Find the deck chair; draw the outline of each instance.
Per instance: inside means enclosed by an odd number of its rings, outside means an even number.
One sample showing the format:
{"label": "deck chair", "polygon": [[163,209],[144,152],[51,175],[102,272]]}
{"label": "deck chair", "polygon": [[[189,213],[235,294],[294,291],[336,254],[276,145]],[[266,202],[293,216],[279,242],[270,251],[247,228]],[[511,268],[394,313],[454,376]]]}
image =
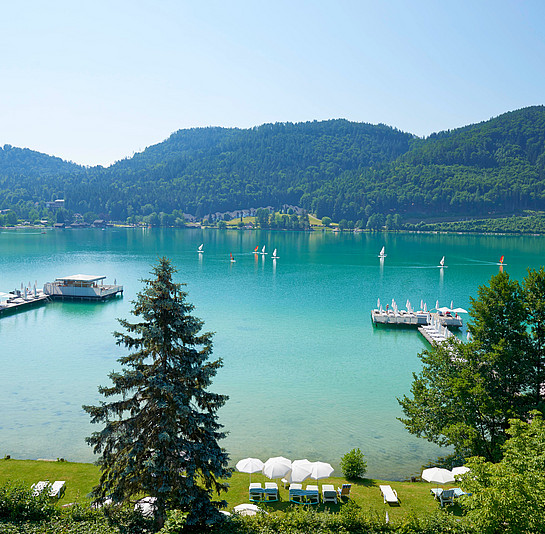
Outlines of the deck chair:
{"label": "deck chair", "polygon": [[323,503],[330,502],[337,504],[337,493],[335,490],[334,486],[330,484],[326,484],[322,485],[322,499]]}
{"label": "deck chair", "polygon": [[261,485],[261,483],[250,483],[249,488],[249,499],[250,501],[259,502],[263,499],[263,489]]}
{"label": "deck chair", "polygon": [[55,481],[52,485],[50,490],[49,492],[49,496],[53,498],[59,499],[64,495],[65,489],[65,485],[66,485],[65,481]]}
{"label": "deck chair", "polygon": [[266,482],[265,484],[265,488],[263,493],[263,497],[265,501],[273,502],[279,500],[278,491],[278,487],[277,483],[271,482]]}
{"label": "deck chair", "polygon": [[34,497],[39,495],[44,491],[46,487],[50,486],[50,482],[48,481],[40,481],[36,483],[31,485],[32,495]]}
{"label": "deck chair", "polygon": [[455,493],[453,489],[448,489],[450,490],[443,490],[439,495],[439,500],[442,508],[445,504],[454,504],[454,497]]}
{"label": "deck chair", "polygon": [[292,483],[290,484],[289,493],[289,498],[290,502],[296,503],[299,504],[303,503],[303,498],[304,492],[302,489],[302,484],[298,483]]}
{"label": "deck chair", "polygon": [[306,503],[309,504],[319,504],[320,500],[319,495],[319,489],[317,485],[307,485],[305,492],[306,494]]}
{"label": "deck chair", "polygon": [[383,497],[383,501],[384,503],[393,504],[399,504],[397,493],[394,489],[392,489],[390,485],[380,485],[379,487],[382,493]]}
{"label": "deck chair", "polygon": [[337,492],[340,498],[344,497],[349,498],[350,494],[351,484],[343,484],[341,488],[337,488]]}

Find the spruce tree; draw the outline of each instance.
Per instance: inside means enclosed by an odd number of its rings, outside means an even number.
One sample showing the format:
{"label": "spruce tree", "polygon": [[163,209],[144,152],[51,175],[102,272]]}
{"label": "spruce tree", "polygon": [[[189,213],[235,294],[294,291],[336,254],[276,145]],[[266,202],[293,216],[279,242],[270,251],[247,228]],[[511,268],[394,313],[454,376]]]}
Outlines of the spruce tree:
{"label": "spruce tree", "polygon": [[195,307],[186,301],[187,293],[172,278],[176,270],[164,256],[152,270],[153,278],[144,280],[145,287],[137,296],[131,313],[138,318],[137,322],[118,319],[126,333],[114,332],[118,345],[123,345],[132,352],[119,359],[123,370],[109,374],[113,386],[99,388],[99,392],[112,402],[102,401],[99,406],[84,406],[93,423],[104,423],[103,429],[86,439],[100,457],[101,477],[98,486],[93,489],[93,497],[98,501],[110,496],[114,501],[130,502],[143,494],[156,498],[156,520],[162,526],[168,509],[177,509],[188,513],[186,523],[195,525],[212,522],[219,516],[218,508],[226,505],[225,501],[212,501],[213,494],[225,491],[228,485],[218,480],[229,477],[228,455],[217,442],[226,436],[217,420],[217,410],[226,403],[227,397],[207,391],[223,360],[208,361],[212,351],[212,333],[200,333],[203,322],[190,314]]}

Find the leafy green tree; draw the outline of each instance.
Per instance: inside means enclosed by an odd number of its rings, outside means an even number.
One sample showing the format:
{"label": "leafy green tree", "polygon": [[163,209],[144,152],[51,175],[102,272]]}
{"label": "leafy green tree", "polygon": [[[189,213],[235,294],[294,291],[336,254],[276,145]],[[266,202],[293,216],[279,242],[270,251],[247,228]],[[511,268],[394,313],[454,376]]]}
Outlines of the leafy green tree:
{"label": "leafy green tree", "polygon": [[341,468],[345,477],[350,480],[355,480],[359,478],[363,478],[367,470],[367,463],[365,460],[364,455],[359,448],[355,448],[344,455],[341,459]]}
{"label": "leafy green tree", "polygon": [[466,464],[471,470],[463,476],[463,485],[466,491],[471,492],[472,496],[464,499],[463,506],[469,511],[468,518],[480,533],[491,534],[499,532],[513,534],[545,532],[545,423],[540,412],[533,411],[529,422],[513,419],[507,432],[510,437],[503,446],[503,459],[498,463],[487,462],[481,457],[472,457]]}
{"label": "leafy green tree", "polygon": [[328,227],[331,225],[332,221],[330,217],[324,216],[326,217],[322,217],[321,221],[323,226]]}
{"label": "leafy green tree", "polygon": [[543,401],[543,392],[535,391],[542,372],[541,361],[537,356],[528,334],[530,316],[525,305],[526,297],[519,283],[511,280],[506,273],[500,273],[490,279],[490,285],[479,287],[477,299],[472,299],[471,322],[468,327],[473,336],[469,344],[454,339],[448,344],[436,345],[420,354],[423,366],[421,373],[413,375],[412,398],[405,396],[399,401],[405,415],[401,420],[410,432],[440,445],[454,447],[456,454],[463,457],[478,455],[489,461],[500,461],[502,454],[502,446],[506,439],[509,418],[525,418],[530,410],[539,407]]}
{"label": "leafy green tree", "polygon": [[217,507],[225,505],[225,501],[211,502],[212,495],[227,490],[227,485],[217,479],[229,477],[228,456],[217,442],[225,437],[217,420],[217,410],[226,403],[227,397],[206,391],[221,365],[222,360],[208,361],[212,351],[212,333],[199,333],[204,323],[190,314],[195,307],[186,301],[187,293],[171,279],[176,270],[164,256],[152,270],[153,278],[144,280],[145,288],[137,296],[132,313],[139,321],[118,320],[127,333],[116,332],[117,343],[133,351],[119,360],[123,371],[110,373],[113,386],[99,387],[100,394],[115,400],[95,406],[84,406],[93,423],[103,423],[105,428],[86,439],[99,457],[102,472],[99,484],[92,492],[97,501],[109,497],[117,501],[128,501],[144,494],[156,497],[156,520],[162,526],[168,509],[178,509],[188,513],[187,523],[195,525],[213,521],[219,513]]}
{"label": "leafy green tree", "polygon": [[538,271],[529,269],[528,274],[524,281],[524,287],[525,303],[528,314],[531,327],[531,338],[533,359],[534,375],[533,381],[531,385],[536,405],[545,414],[545,401],[542,391],[545,380],[545,270],[542,266]]}

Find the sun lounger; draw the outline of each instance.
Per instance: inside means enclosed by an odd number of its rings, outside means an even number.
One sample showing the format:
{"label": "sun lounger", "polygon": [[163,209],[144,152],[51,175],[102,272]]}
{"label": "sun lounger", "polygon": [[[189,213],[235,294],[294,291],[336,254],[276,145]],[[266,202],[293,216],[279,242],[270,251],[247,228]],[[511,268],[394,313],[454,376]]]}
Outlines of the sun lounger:
{"label": "sun lounger", "polygon": [[309,504],[319,504],[319,489],[317,485],[307,485],[305,492],[306,493],[305,498],[306,503]]}
{"label": "sun lounger", "polygon": [[37,496],[41,494],[44,490],[46,487],[50,485],[50,481],[39,481],[31,486],[33,496]]}
{"label": "sun lounger", "polygon": [[249,488],[249,500],[251,501],[255,501],[260,502],[263,498],[263,489],[261,485],[261,483],[250,483]]}
{"label": "sun lounger", "polygon": [[347,497],[347,499],[350,495],[351,484],[343,484],[341,488],[337,488],[337,491],[340,498],[345,497]]}
{"label": "sun lounger", "polygon": [[384,503],[393,504],[399,504],[397,493],[394,489],[392,489],[390,485],[380,485],[379,487],[382,493],[383,497],[383,501]]}
{"label": "sun lounger", "polygon": [[289,493],[289,498],[290,502],[299,503],[297,504],[303,503],[304,499],[303,500],[304,492],[302,489],[302,484],[298,483],[292,483],[290,484]]}
{"label": "sun lounger", "polygon": [[322,486],[322,499],[323,503],[329,502],[333,502],[337,505],[337,493],[335,490],[334,486],[330,484],[325,484],[323,485]]}
{"label": "sun lounger", "polygon": [[49,494],[50,497],[59,499],[64,495],[65,489],[65,485],[66,485],[65,481],[55,481],[52,485]]}
{"label": "sun lounger", "polygon": [[263,497],[265,501],[269,501],[270,502],[279,500],[278,493],[278,485],[275,483],[271,482],[267,482],[266,484],[265,482],[265,488],[263,491]]}
{"label": "sun lounger", "polygon": [[453,488],[448,490],[443,490],[439,495],[439,500],[442,508],[445,504],[453,504],[454,502],[454,492]]}

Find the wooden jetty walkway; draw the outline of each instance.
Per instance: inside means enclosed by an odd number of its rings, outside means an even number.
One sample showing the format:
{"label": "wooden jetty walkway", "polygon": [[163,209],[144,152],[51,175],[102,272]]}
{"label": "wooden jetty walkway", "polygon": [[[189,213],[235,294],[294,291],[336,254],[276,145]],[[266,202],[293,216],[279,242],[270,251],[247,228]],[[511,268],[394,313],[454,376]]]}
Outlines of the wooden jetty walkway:
{"label": "wooden jetty walkway", "polygon": [[5,301],[0,301],[0,316],[6,314],[15,312],[42,304],[46,303],[49,299],[49,297],[42,290],[36,289],[30,292],[17,290],[9,293],[2,293],[1,297],[7,297]]}

